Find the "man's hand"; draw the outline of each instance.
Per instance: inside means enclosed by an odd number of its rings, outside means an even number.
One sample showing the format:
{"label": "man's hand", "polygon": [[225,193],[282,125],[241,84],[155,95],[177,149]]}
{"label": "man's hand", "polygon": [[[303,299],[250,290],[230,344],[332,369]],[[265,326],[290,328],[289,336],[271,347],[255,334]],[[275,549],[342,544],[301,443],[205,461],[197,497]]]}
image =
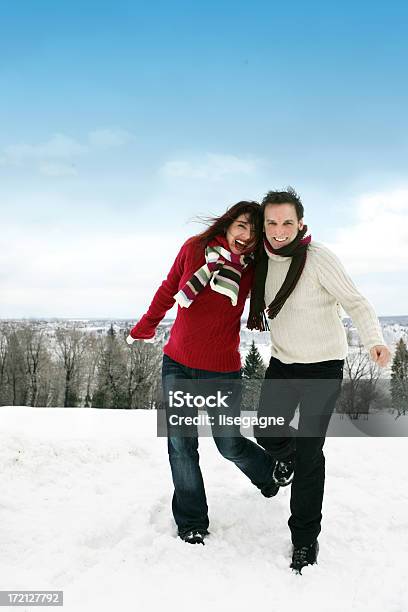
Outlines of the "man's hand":
{"label": "man's hand", "polygon": [[391,356],[391,354],[387,346],[383,345],[377,345],[370,349],[370,353],[371,359],[381,367],[385,367],[389,363]]}

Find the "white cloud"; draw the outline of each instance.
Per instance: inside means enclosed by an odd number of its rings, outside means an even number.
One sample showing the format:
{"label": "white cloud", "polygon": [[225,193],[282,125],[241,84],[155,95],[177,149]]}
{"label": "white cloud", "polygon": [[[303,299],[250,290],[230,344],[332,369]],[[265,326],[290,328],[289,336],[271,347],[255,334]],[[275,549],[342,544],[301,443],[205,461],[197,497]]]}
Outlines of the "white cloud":
{"label": "white cloud", "polygon": [[74,139],[63,134],[54,134],[49,140],[39,144],[34,145],[30,144],[18,144],[5,147],[3,151],[5,160],[12,164],[19,165],[27,161],[40,161],[46,159],[69,159],[83,154],[87,152],[87,147],[82,145]]}
{"label": "white cloud", "polygon": [[215,154],[209,153],[203,157],[195,160],[174,160],[166,162],[160,170],[161,174],[168,178],[180,178],[213,180],[217,181],[228,175],[249,175],[256,172],[259,160],[248,158],[243,159],[232,155]]}
{"label": "white cloud", "polygon": [[347,269],[356,274],[403,271],[408,272],[408,189],[397,189],[393,191],[365,194],[356,199],[356,223],[339,229],[333,241],[328,244],[344,263]]}
{"label": "white cloud", "polygon": [[57,133],[44,142],[35,144],[29,143],[22,143],[6,146],[0,154],[0,164],[13,166],[34,165],[39,172],[51,176],[74,176],[78,171],[74,168],[74,162],[83,156],[91,154],[99,150],[120,147],[127,143],[131,138],[131,134],[121,129],[102,128],[88,133],[83,143],[65,134]]}

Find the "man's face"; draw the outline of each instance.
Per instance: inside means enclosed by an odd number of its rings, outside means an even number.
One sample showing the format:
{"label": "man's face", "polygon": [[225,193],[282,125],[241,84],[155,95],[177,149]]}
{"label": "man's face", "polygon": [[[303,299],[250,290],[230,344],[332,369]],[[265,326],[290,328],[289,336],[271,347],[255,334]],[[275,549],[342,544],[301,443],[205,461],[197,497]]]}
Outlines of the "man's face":
{"label": "man's face", "polygon": [[298,231],[303,228],[303,219],[298,220],[295,207],[292,203],[284,203],[282,204],[269,204],[265,207],[264,214],[264,230],[268,241],[274,249],[278,249],[291,243],[296,238]]}

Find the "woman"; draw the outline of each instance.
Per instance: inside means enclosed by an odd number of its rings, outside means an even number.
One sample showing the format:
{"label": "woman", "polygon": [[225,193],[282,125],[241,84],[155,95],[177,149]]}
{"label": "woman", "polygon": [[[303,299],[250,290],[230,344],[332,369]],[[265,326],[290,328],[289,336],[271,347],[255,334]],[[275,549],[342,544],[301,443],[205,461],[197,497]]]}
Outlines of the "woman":
{"label": "woman", "polygon": [[[234,389],[229,407],[233,415],[239,414],[241,393],[236,393],[236,382],[241,378],[239,346],[240,319],[253,282],[253,254],[261,234],[260,206],[254,202],[241,201],[233,206],[222,216],[212,219],[211,225],[202,233],[189,239],[181,248],[167,277],[157,291],[147,312],[131,330],[128,341],[153,339],[158,324],[176,301],[179,307],[169,340],[164,349],[162,374],[164,397],[169,399],[169,394],[177,385],[177,381],[217,381]],[[168,451],[174,486],[172,508],[179,535],[186,543],[203,543],[209,527],[207,502],[199,462],[197,433],[186,436],[178,436],[168,421]],[[212,430],[215,443],[221,454],[236,465],[266,497],[273,497],[279,488],[272,479],[274,462],[262,448],[240,435],[239,428],[234,430],[234,435],[223,435],[223,430],[214,426]],[[169,422],[169,402],[166,401],[167,417]]]}

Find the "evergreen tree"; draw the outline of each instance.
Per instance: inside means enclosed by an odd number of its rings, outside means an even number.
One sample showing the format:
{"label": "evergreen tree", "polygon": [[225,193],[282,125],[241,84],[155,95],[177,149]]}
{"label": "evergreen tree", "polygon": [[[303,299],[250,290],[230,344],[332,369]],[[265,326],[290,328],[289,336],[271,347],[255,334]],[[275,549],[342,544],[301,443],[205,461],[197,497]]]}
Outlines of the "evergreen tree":
{"label": "evergreen tree", "polygon": [[243,377],[250,379],[263,379],[265,372],[265,365],[253,339],[249,352],[246,357],[243,370]]}
{"label": "evergreen tree", "polygon": [[408,409],[408,349],[406,344],[402,338],[401,338],[397,344],[396,349],[391,368],[391,394],[393,407],[399,415],[405,414]]}
{"label": "evergreen tree", "polygon": [[111,323],[110,327],[107,333],[108,337],[112,338],[115,337],[116,333],[113,327],[113,323]]}
{"label": "evergreen tree", "polygon": [[253,340],[250,349],[246,357],[243,369],[243,376],[244,380],[242,401],[241,405],[243,410],[250,410],[252,411],[257,409],[261,387],[265,372],[265,365],[259,352]]}

